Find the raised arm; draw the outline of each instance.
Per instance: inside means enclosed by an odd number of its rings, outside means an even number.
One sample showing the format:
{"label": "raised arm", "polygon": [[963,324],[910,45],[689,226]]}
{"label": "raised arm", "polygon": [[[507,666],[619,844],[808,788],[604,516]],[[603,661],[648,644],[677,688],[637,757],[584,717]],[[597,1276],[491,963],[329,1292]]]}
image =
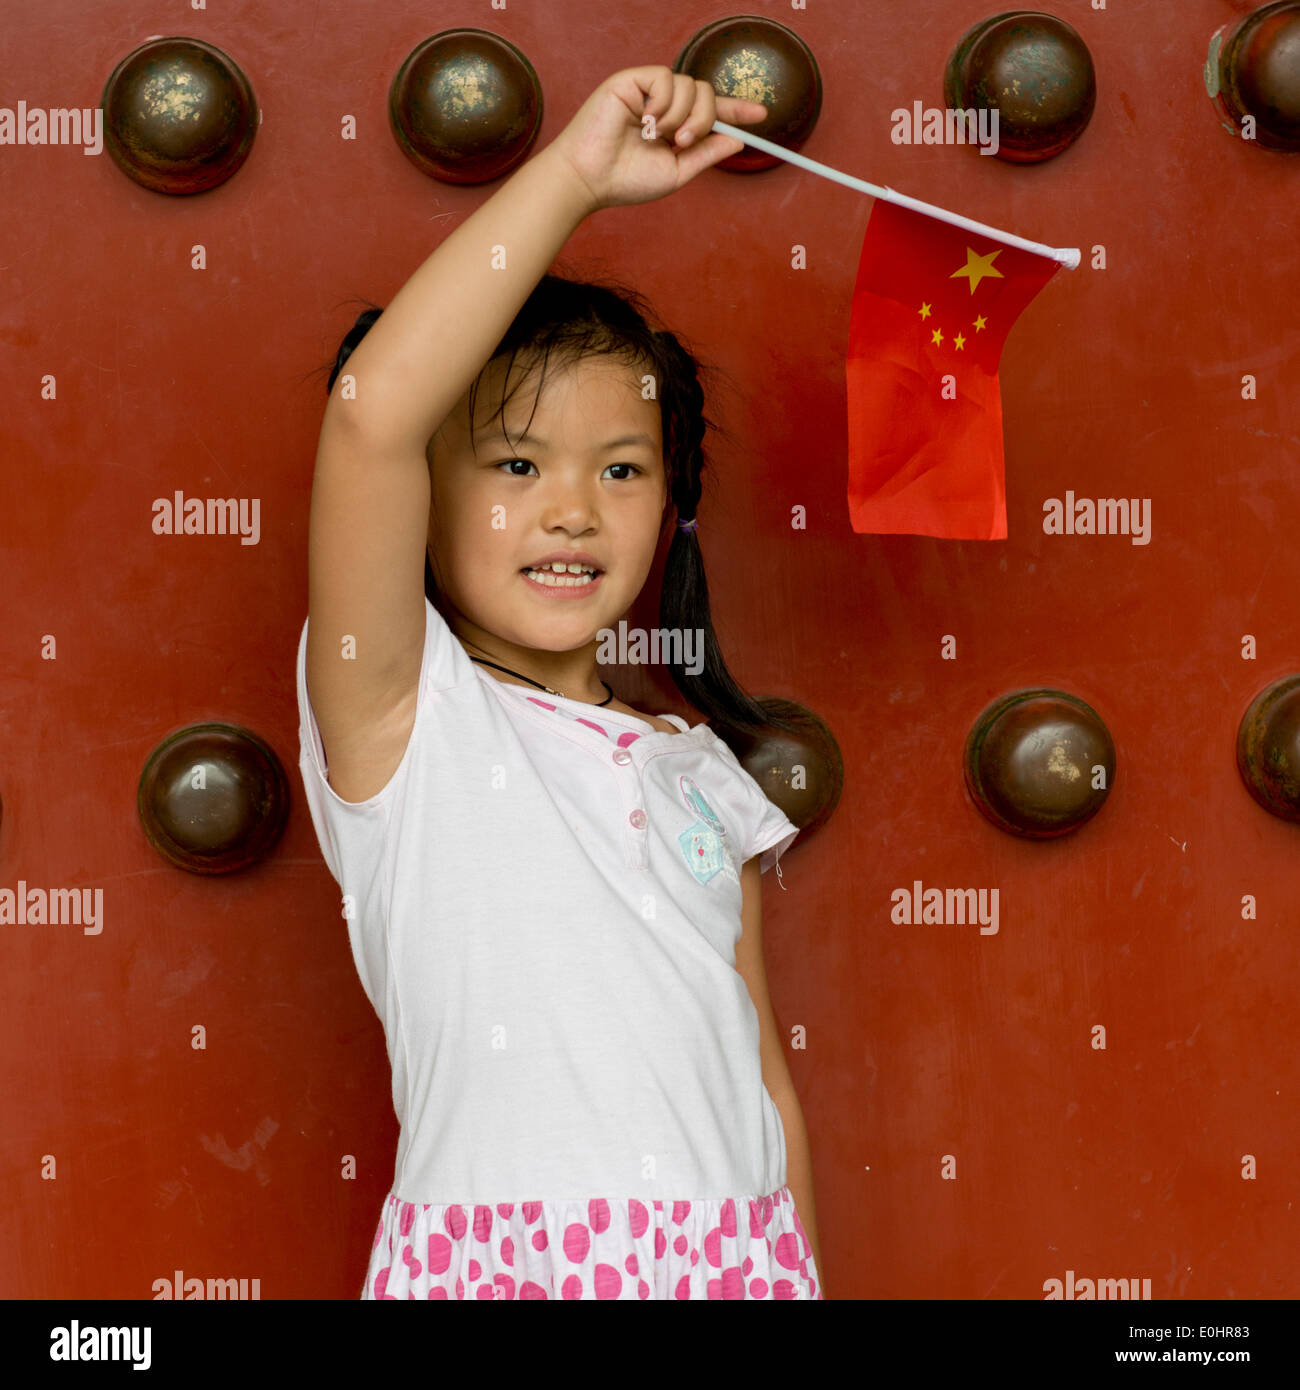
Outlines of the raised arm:
{"label": "raised arm", "polygon": [[[346,801],[366,800],[382,789],[402,758],[413,722],[425,620],[423,576],[430,500],[427,443],[479,373],[519,310],[579,223],[598,207],[639,203],[666,196],[741,147],[741,141],[710,131],[716,116],[738,123],[762,120],[766,109],[758,103],[716,96],[709,85],[658,65],[620,70],[600,84],[557,138],[526,164],[420,266],[347,360],[327,403],[317,456],[311,511],[307,677],[335,792]],[[340,659],[344,636],[355,639],[355,660]],[[344,394],[348,378],[355,382],[355,400]]]}
{"label": "raised arm", "polygon": [[[593,207],[589,188],[551,144],[525,164],[418,268],[346,361],[327,402],[316,458],[310,519],[307,678],[335,792],[346,801],[365,800],[383,788],[400,761],[411,731],[425,627],[424,566],[430,498],[426,445],[481,368],[574,229]],[[344,636],[355,641],[355,660],[341,657]],[[505,248],[504,268],[493,268],[495,246]]]}

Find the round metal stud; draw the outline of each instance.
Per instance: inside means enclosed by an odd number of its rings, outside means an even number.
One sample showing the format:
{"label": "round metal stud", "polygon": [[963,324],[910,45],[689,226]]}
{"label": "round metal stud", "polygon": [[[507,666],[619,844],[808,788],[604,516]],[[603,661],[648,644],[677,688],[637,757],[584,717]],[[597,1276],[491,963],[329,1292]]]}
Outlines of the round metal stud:
{"label": "round metal stud", "polygon": [[1239,726],[1236,757],[1239,773],[1254,799],[1266,810],[1285,821],[1300,822],[1300,675],[1291,675],[1269,685],[1251,702]]}
{"label": "round metal stud", "polygon": [[1224,25],[1212,36],[1204,74],[1209,96],[1215,101],[1224,128],[1241,139],[1247,118],[1253,118],[1253,143],[1271,150],[1292,152],[1300,149],[1300,1],[1278,0],[1244,16],[1233,25]]}
{"label": "round metal stud", "polygon": [[542,91],[535,70],[518,48],[496,34],[474,28],[447,30],[424,41],[411,52],[395,76],[389,92],[389,119],[402,152],[426,175],[451,184],[478,184],[500,177],[522,162],[537,136],[542,121]]}
{"label": "round metal stud", "polygon": [[281,763],[271,748],[259,736],[239,726],[214,722],[193,725],[174,734],[158,745],[145,764],[138,788],[138,812],[148,840],[172,865],[199,874],[221,874],[241,869],[265,857],[277,843],[288,819],[289,787]]}
{"label": "round metal stud", "polygon": [[1089,124],[1096,102],[1095,72],[1087,46],[1074,28],[1054,15],[1019,9],[981,21],[965,34],[949,59],[944,78],[945,103],[951,109],[998,109],[998,157],[1014,163],[1037,163],[1054,157],[1069,147]]}
{"label": "round metal stud", "polygon": [[1076,697],[1060,690],[1032,689],[1009,694],[988,705],[973,725],[964,748],[965,783],[978,809],[990,822],[1009,833],[1033,839],[1055,838],[1070,833],[1091,819],[1104,804],[1114,780],[1115,750],[1109,731],[1093,709]]}
{"label": "round metal stud", "polygon": [[147,189],[165,194],[184,195],[202,192],[224,183],[242,166],[252,147],[260,116],[250,83],[238,66],[221,50],[194,38],[169,37],[149,41],[122,59],[109,78],[102,95],[106,147],[115,162],[129,178]]}
{"label": "round metal stud", "polygon": [[[822,104],[822,80],[811,49],[791,28],[758,16],[743,16],[714,22],[697,33],[687,44],[674,64],[674,70],[709,83],[718,94],[764,103],[769,112],[762,122],[744,125],[743,129],[795,151],[808,139],[816,124]],[[746,146],[742,151],[719,162],[715,168],[737,172],[751,172],[784,163],[775,157]]]}
{"label": "round metal stud", "polygon": [[843,761],[837,741],[826,724],[806,707],[787,700],[767,696],[757,702],[772,713],[796,721],[803,729],[797,735],[778,729],[752,734],[724,724],[710,723],[718,737],[724,741],[771,801],[777,805],[801,832],[792,844],[802,844],[826,822],[838,804],[843,784]]}

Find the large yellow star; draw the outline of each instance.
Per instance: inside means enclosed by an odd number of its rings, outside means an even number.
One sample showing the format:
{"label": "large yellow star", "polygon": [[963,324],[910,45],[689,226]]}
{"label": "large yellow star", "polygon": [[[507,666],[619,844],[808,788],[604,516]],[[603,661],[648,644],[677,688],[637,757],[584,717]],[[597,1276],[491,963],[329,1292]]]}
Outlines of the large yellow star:
{"label": "large yellow star", "polygon": [[972,295],[981,279],[987,277],[1005,278],[1000,271],[992,265],[994,258],[1001,253],[1001,248],[982,256],[977,255],[972,248],[967,247],[967,263],[949,278],[969,277]]}

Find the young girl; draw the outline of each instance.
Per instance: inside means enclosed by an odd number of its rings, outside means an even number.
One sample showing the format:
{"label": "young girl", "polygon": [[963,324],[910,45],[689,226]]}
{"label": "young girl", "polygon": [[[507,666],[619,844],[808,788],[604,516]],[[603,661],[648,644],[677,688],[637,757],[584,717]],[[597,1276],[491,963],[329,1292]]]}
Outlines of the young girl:
{"label": "young girl", "polygon": [[[642,713],[617,700],[598,670],[599,632],[616,628],[644,585],[665,525],[674,520],[661,613],[666,631],[705,639],[705,664],[672,653],[672,679],[696,708],[740,730],[783,723],[732,683],[713,638],[696,529],[705,424],[695,364],[671,333],[652,331],[627,297],[544,273],[575,227],[595,209],[663,197],[738,149],[712,122],[761,120],[765,109],[658,66],[621,71],[600,85],[567,127],[442,244],[384,310],[364,313],[338,352],[319,444],[311,509],[309,615],[297,653],[302,777],[325,862],[341,886],[355,966],[386,1031],[400,1135],[392,1190],[383,1207],[361,1298],[821,1298],[807,1142],[762,975],[759,878],[798,833],[708,725]],[[475,413],[479,389],[498,407],[482,422]]]}

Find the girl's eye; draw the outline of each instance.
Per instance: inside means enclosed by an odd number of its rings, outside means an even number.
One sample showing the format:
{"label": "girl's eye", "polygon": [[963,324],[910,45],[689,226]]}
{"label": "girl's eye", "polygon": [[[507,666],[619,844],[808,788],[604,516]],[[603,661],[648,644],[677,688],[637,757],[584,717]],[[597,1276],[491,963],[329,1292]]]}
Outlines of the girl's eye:
{"label": "girl's eye", "polygon": [[[630,480],[630,476],[642,474],[644,470],[635,465],[624,463],[609,465],[611,469],[631,469],[631,475],[625,475],[614,480],[618,481]],[[511,469],[513,464],[523,464],[530,468],[534,466],[531,461],[517,458],[501,461],[496,467]],[[527,476],[526,473],[519,473],[512,470],[509,476]]]}

